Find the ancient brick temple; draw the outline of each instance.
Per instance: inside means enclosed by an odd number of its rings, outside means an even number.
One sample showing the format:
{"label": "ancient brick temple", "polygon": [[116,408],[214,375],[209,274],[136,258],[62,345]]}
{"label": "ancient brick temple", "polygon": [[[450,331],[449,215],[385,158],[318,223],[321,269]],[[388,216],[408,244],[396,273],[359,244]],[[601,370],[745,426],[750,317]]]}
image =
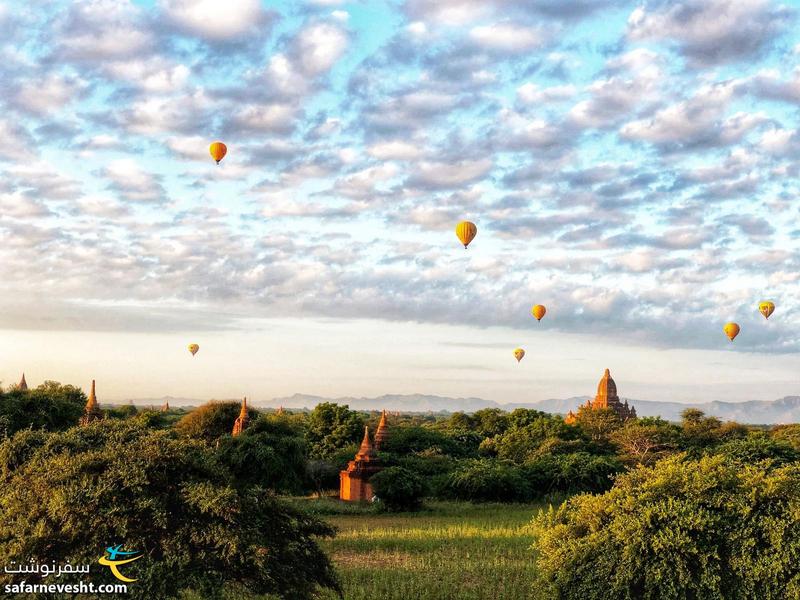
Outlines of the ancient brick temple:
{"label": "ancient brick temple", "polygon": [[382,466],[378,460],[376,452],[370,440],[368,427],[365,426],[364,438],[354,460],[349,462],[346,470],[340,471],[340,499],[347,501],[365,501],[373,499],[373,492],[369,480],[373,475],[381,470]]}
{"label": "ancient brick temple", "polygon": [[[628,401],[622,402],[618,396],[615,381],[611,378],[609,369],[606,369],[603,377],[598,384],[597,394],[593,400],[588,400],[586,404],[580,407],[579,410],[587,410],[608,408],[613,410],[620,418],[623,421],[637,417],[636,412],[634,407],[628,405]],[[568,424],[575,424],[577,415],[570,410],[564,421]]]}
{"label": "ancient brick temple", "polygon": [[236,436],[240,434],[248,427],[249,423],[249,418],[247,406],[247,401],[245,396],[242,403],[240,413],[235,422],[233,428],[232,435]]}
{"label": "ancient brick temple", "polygon": [[84,413],[79,422],[82,425],[86,425],[92,422],[103,418],[103,414],[99,407],[96,396],[96,389],[95,380],[92,380],[91,390],[85,406]]}
{"label": "ancient brick temple", "polygon": [[390,435],[387,422],[386,410],[383,410],[379,424],[374,437],[374,446],[376,451],[379,451],[385,448],[386,441],[389,439]]}

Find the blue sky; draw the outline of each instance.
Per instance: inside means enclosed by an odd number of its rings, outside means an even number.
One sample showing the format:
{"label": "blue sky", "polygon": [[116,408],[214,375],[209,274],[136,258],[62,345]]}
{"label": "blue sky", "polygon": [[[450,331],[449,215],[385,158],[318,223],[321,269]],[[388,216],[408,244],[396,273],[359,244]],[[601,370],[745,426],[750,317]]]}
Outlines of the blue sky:
{"label": "blue sky", "polygon": [[[799,392],[798,217],[800,50],[797,3],[742,0],[643,2],[524,0],[456,0],[260,2],[256,0],[160,0],[153,2],[102,1],[0,3],[2,106],[0,120],[0,381],[13,382],[25,368],[32,383],[50,378],[77,383],[96,377],[111,398],[164,395],[268,398],[295,392],[343,395],[418,392],[518,401],[590,393],[604,368],[611,368],[624,396],[652,399],[767,399]],[[468,251],[460,247],[452,229],[462,218],[476,222],[480,232]],[[228,144],[229,155],[216,167],[207,152],[215,138]],[[743,331],[732,345],[721,332],[725,321],[738,320]],[[779,307],[768,323],[756,311],[761,299],[773,299]],[[529,317],[534,302],[549,307],[542,324]],[[510,352],[519,345],[529,353],[519,366]],[[184,348],[192,340],[202,346],[194,360]]]}

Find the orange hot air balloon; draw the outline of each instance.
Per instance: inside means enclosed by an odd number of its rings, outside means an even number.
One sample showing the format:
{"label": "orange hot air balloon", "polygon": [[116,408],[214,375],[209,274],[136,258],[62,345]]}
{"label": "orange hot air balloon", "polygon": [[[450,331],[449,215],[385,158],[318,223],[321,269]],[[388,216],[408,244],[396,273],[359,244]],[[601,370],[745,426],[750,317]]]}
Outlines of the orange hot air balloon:
{"label": "orange hot air balloon", "polygon": [[223,159],[227,152],[227,148],[225,144],[219,141],[215,141],[210,145],[209,150],[210,154],[217,164]]}
{"label": "orange hot air balloon", "polygon": [[734,322],[729,322],[724,325],[723,329],[730,341],[733,341],[740,332],[740,328],[738,324]]}
{"label": "orange hot air balloon", "polygon": [[518,362],[519,363],[525,355],[525,350],[521,348],[516,348],[513,353]]}
{"label": "orange hot air balloon", "polygon": [[467,221],[461,221],[456,227],[455,231],[459,239],[466,249],[470,243],[475,237],[477,233],[477,228],[474,223]]}
{"label": "orange hot air balloon", "polygon": [[546,312],[546,306],[538,304],[533,306],[531,312],[534,317],[539,321],[545,316]]}
{"label": "orange hot air balloon", "polygon": [[191,343],[193,344],[189,344],[188,349],[193,356],[199,351],[199,345],[195,343]]}
{"label": "orange hot air balloon", "polygon": [[762,301],[759,305],[759,312],[766,318],[764,319],[768,319],[775,309],[774,303],[770,301]]}

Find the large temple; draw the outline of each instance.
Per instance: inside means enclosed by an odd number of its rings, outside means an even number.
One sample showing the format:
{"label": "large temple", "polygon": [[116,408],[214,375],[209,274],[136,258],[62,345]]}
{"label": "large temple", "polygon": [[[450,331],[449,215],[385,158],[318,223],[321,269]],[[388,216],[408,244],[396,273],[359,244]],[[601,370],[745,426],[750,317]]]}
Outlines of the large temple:
{"label": "large temple", "polygon": [[[633,406],[629,406],[627,400],[622,402],[618,396],[616,384],[610,374],[609,369],[605,369],[605,372],[597,387],[597,394],[593,400],[587,400],[586,404],[579,407],[579,410],[610,409],[614,411],[622,421],[626,421],[632,418],[636,418],[636,411]],[[568,424],[575,424],[577,416],[571,409],[564,421]]]}
{"label": "large temple", "polygon": [[370,440],[369,427],[365,426],[364,438],[354,460],[349,462],[347,468],[340,472],[340,490],[339,499],[347,501],[367,501],[372,499],[373,495],[372,487],[369,481],[372,476],[384,468],[377,456],[377,451],[382,449],[389,438],[389,432],[385,410],[383,410],[374,438],[374,445]]}

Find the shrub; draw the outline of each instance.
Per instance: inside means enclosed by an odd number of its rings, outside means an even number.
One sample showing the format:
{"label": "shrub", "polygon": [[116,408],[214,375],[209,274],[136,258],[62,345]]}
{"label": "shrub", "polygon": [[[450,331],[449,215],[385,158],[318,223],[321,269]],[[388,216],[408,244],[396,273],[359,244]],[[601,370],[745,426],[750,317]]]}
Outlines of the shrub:
{"label": "shrub", "polygon": [[494,459],[478,459],[465,461],[456,470],[444,477],[441,483],[440,493],[446,497],[465,500],[478,501],[523,502],[530,499],[532,495],[531,487],[521,469],[510,463]]}
{"label": "shrub", "polygon": [[794,464],[767,471],[763,465],[746,465],[721,455],[708,456],[694,462],[679,454],[649,467],[641,467],[618,477],[612,490],[602,495],[578,495],[555,509],[541,513],[534,521],[539,579],[534,586],[540,598],[581,598],[587,600],[685,600],[691,599],[726,600],[800,597],[800,573],[796,558],[800,550],[800,522],[796,517],[800,508],[800,465]]}
{"label": "shrub", "polygon": [[[241,405],[237,402],[231,401],[227,402],[210,402],[192,411],[179,420],[175,428],[180,434],[185,436],[208,441],[214,441],[224,435],[231,433],[236,419],[240,415]],[[259,416],[258,412],[249,407],[248,414],[252,422]]]}
{"label": "shrub", "polygon": [[[284,504],[260,487],[233,488],[215,453],[202,441],[175,437],[170,431],[149,429],[135,420],[100,422],[56,434],[25,432],[0,444],[0,455],[4,461],[0,483],[0,505],[4,514],[0,522],[0,564],[35,562],[92,564],[92,582],[109,584],[110,573],[95,566],[108,545],[123,544],[129,549],[141,551],[143,558],[128,566],[127,573],[138,580],[128,588],[130,599],[177,598],[184,589],[194,589],[204,598],[217,598],[225,586],[238,586],[250,594],[275,594],[288,599],[308,599],[321,587],[339,589],[332,566],[313,538],[333,534],[332,527]],[[0,585],[12,582],[13,575],[0,574]]]}
{"label": "shrub", "polygon": [[733,440],[720,445],[713,449],[713,453],[722,454],[744,464],[749,464],[770,459],[773,465],[781,465],[799,460],[800,454],[790,443],[772,438],[764,433],[756,433],[746,438]]}
{"label": "shrub", "polygon": [[527,462],[523,467],[523,471],[530,484],[533,494],[542,495],[553,492],[575,493],[580,492],[602,492],[611,488],[615,476],[623,470],[623,466],[617,458],[612,456],[594,455],[584,452],[544,455]]}
{"label": "shrub", "polygon": [[371,476],[370,481],[374,493],[386,509],[393,512],[415,510],[419,508],[425,490],[422,478],[415,473],[402,467],[389,467]]}

